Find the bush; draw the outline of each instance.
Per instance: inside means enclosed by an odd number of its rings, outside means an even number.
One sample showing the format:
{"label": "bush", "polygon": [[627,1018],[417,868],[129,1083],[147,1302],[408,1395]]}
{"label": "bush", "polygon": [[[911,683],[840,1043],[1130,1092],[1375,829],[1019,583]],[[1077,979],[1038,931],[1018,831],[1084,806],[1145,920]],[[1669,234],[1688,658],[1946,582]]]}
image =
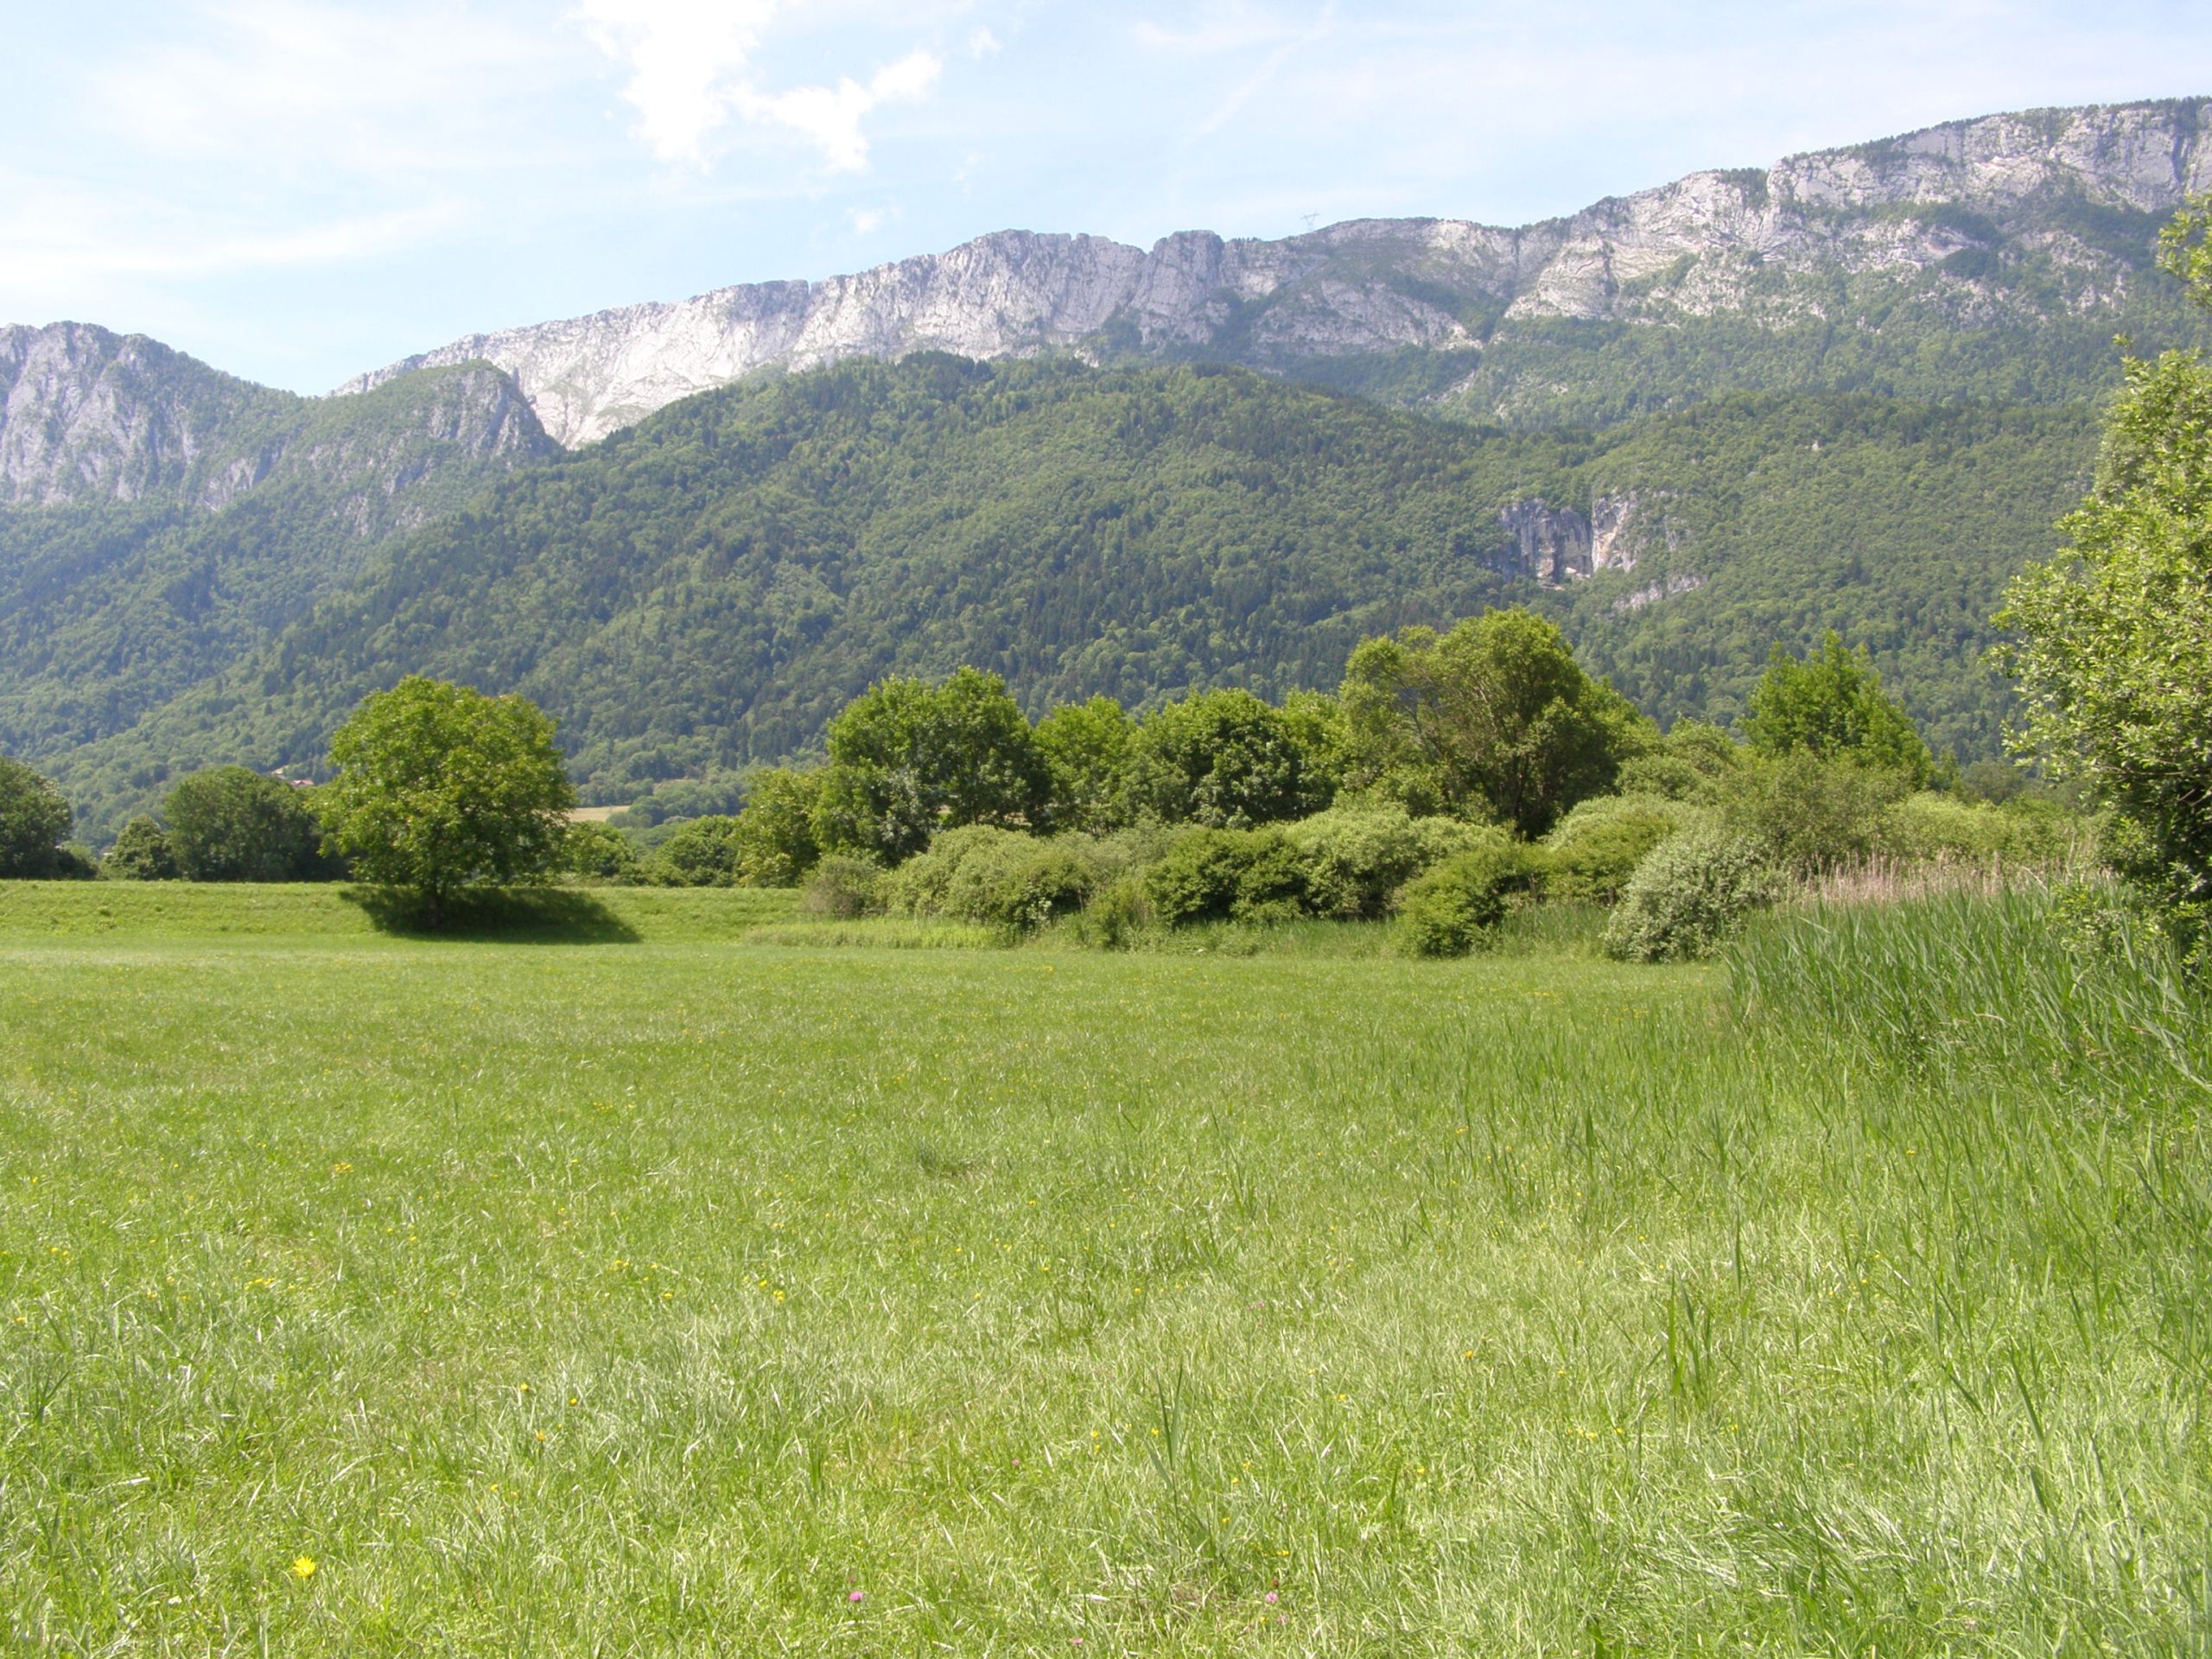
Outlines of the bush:
{"label": "bush", "polygon": [[1028,931],[1081,909],[1098,887],[1097,871],[1075,848],[1055,842],[1034,842],[1016,856],[970,860],[963,868],[951,894],[957,916],[1003,929]]}
{"label": "bush", "polygon": [[654,885],[677,887],[729,887],[737,885],[741,848],[738,817],[719,815],[695,818],[683,823],[658,848],[645,875]]}
{"label": "bush", "polygon": [[1876,850],[1886,858],[1918,862],[1942,861],[2020,865],[2050,864],[2065,861],[2078,850],[2088,834],[2086,823],[2056,800],[2018,796],[2004,806],[1964,802],[1950,795],[1923,791],[1901,801],[1883,813],[1875,831]]}
{"label": "bush", "polygon": [[853,919],[880,912],[879,894],[884,872],[871,860],[850,855],[834,855],[820,860],[804,889],[798,907],[802,915],[834,919]]}
{"label": "bush", "polygon": [[1154,920],[1154,912],[1141,877],[1124,876],[1102,887],[1081,915],[1083,942],[1108,949],[1124,949]]}
{"label": "bush", "polygon": [[92,851],[81,843],[70,841],[54,849],[53,863],[48,874],[50,879],[63,880],[89,880],[98,879],[101,874],[99,862]]}
{"label": "bush", "polygon": [[1614,796],[1597,798],[1580,804],[1545,840],[1551,857],[1543,884],[1547,898],[1561,902],[1616,905],[1637,868],[1654,848],[1698,815],[1695,809],[1659,798]]}
{"label": "bush", "polygon": [[[563,843],[562,868],[568,873],[588,880],[626,883],[637,880],[642,867],[635,849],[625,835],[602,823],[580,822],[570,824]],[[118,840],[118,852],[124,844]]]}
{"label": "bush", "polygon": [[1144,875],[1144,892],[1159,921],[1171,927],[1215,919],[1269,919],[1299,912],[1306,893],[1306,877],[1297,849],[1281,830],[1240,830],[1192,828],[1179,836]]}
{"label": "bush", "polygon": [[1514,900],[1533,893],[1549,864],[1543,849],[1512,841],[1498,831],[1489,831],[1484,844],[1452,856],[1408,885],[1397,897],[1403,944],[1412,954],[1426,957],[1454,957],[1466,954],[1503,919]]}
{"label": "bush", "polygon": [[1707,956],[1734,936],[1751,912],[1778,897],[1780,881],[1765,849],[1754,839],[1721,829],[1688,830],[1661,843],[1637,869],[1601,941],[1605,953],[1622,960],[1646,962],[1694,959]]}
{"label": "bush", "polygon": [[1089,836],[1071,836],[1048,841],[990,826],[968,826],[944,832],[929,849],[884,878],[882,894],[886,906],[895,913],[918,917],[944,917],[985,924],[1002,930],[1029,931],[1080,909],[1102,883],[1102,863]]}
{"label": "bush", "polygon": [[949,897],[954,879],[969,858],[991,855],[1002,845],[1028,844],[1031,839],[1017,831],[990,825],[968,825],[941,831],[925,850],[885,874],[880,890],[884,906],[890,914],[916,917],[938,917],[948,914]]}
{"label": "bush", "polygon": [[1305,906],[1313,915],[1343,919],[1374,919],[1387,913],[1392,896],[1405,883],[1446,858],[1472,848],[1485,832],[1458,820],[1440,817],[1415,818],[1393,801],[1341,806],[1283,827],[1283,832],[1298,852],[1305,880]]}
{"label": "bush", "polygon": [[131,819],[121,831],[103,865],[103,874],[110,879],[134,880],[167,880],[178,879],[181,873],[166,831],[155,819],[143,815]]}
{"label": "bush", "polygon": [[1751,759],[1719,785],[1716,793],[1722,822],[1729,831],[1758,842],[1774,863],[1799,874],[1811,874],[1865,861],[1876,849],[1884,815],[1912,791],[1904,775],[1799,751],[1777,759]]}

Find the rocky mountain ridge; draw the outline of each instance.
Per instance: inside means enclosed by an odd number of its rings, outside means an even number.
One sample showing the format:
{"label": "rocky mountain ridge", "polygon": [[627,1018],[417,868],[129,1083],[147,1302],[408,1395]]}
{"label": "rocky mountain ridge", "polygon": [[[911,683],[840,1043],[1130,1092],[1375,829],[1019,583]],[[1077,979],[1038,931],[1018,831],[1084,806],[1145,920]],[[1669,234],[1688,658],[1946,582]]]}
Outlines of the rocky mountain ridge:
{"label": "rocky mountain ridge", "polygon": [[[982,359],[1065,351],[1093,359],[1211,357],[1371,390],[1383,374],[1397,397],[1517,424],[1548,418],[1547,360],[1520,361],[1562,328],[1676,328],[1729,320],[1768,331],[1857,328],[1904,307],[1898,356],[1909,359],[1918,329],[1991,331],[2096,321],[2128,311],[2158,225],[2188,195],[2212,188],[2212,99],[2009,113],[1948,124],[1878,143],[1789,157],[1765,170],[1707,171],[1550,221],[1510,230],[1452,219],[1355,220],[1274,242],[1180,232],[1145,251],[1094,236],[1000,232],[950,250],[817,283],[775,281],[468,337],[359,378],[339,391],[357,393],[422,367],[486,360],[512,375],[550,433],[570,447],[601,438],[681,397],[753,375],[935,349]],[[1485,376],[1485,358],[1503,346],[1510,372]],[[1865,376],[1862,349],[1831,379]]]}
{"label": "rocky mountain ridge", "polygon": [[258,489],[289,480],[308,480],[321,489],[342,480],[355,486],[345,508],[361,535],[412,526],[423,515],[404,505],[416,486],[448,467],[507,463],[550,455],[556,448],[511,378],[481,361],[389,378],[373,400],[308,398],[236,379],[144,335],[120,335],[95,326],[61,321],[43,327],[0,327],[0,505],[41,507],[160,499],[218,512]]}
{"label": "rocky mountain ridge", "polygon": [[387,541],[451,513],[505,472],[559,454],[509,377],[481,362],[402,376],[358,398],[305,398],[238,381],[146,338],[67,323],[0,331],[0,752],[31,753],[100,738],[263,643],[364,566]]}

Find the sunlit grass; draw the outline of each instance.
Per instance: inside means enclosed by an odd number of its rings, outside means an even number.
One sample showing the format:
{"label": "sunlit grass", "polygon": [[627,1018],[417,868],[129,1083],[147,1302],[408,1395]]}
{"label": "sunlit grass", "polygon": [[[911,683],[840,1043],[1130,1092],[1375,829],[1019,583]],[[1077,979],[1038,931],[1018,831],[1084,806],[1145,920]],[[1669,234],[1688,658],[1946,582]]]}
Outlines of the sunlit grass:
{"label": "sunlit grass", "polygon": [[1936,1078],[1884,1065],[1876,1045],[1739,1010],[1723,970],[1635,969],[1549,950],[1433,964],[1384,956],[766,947],[731,942],[769,918],[748,894],[605,895],[633,943],[418,942],[323,918],[227,939],[212,890],[125,916],[107,888],[0,890],[0,1637],[52,1652],[1936,1652],[2187,1651],[2206,1630],[2212,1476],[2202,1427],[2211,1259],[2201,1102],[2092,1089],[2033,1070]]}

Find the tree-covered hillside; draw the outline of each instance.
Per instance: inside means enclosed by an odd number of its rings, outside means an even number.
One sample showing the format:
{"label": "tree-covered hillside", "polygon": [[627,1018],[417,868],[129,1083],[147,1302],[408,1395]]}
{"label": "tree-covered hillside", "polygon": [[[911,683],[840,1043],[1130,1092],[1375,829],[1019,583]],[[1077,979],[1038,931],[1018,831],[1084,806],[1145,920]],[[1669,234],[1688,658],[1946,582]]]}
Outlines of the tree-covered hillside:
{"label": "tree-covered hillside", "polygon": [[[1245,684],[1268,695],[1333,683],[1353,643],[1408,622],[1443,623],[1506,601],[1537,601],[1562,618],[1590,660],[1661,716],[1734,710],[1775,639],[1802,646],[1828,626],[1874,645],[1877,661],[1938,742],[1975,755],[1994,748],[1998,690],[1975,662],[2004,577],[2051,544],[2050,522],[2080,491],[2094,448],[2088,410],[1931,410],[1867,399],[1741,398],[1591,433],[1505,434],[1428,420],[1239,371],[973,363],[928,356],[895,365],[861,363],[693,398],[585,453],[513,474],[465,509],[404,539],[242,666],[213,677],[112,739],[46,754],[96,827],[202,762],[310,763],[357,698],[413,671],[529,696],[557,715],[579,784],[600,799],[624,799],[656,780],[809,750],[836,709],[880,675],[973,664],[1004,674],[1033,712],[1100,691],[1140,707],[1208,684]],[[1532,500],[1574,510],[1633,492],[1640,564],[1546,594],[1532,580],[1500,509]]]}
{"label": "tree-covered hillside", "polygon": [[556,453],[510,381],[486,366],[432,370],[401,378],[360,398],[308,400],[247,386],[176,357],[197,373],[183,377],[188,391],[211,378],[228,385],[227,400],[171,398],[170,437],[198,421],[190,462],[157,467],[146,455],[167,452],[151,441],[115,452],[134,467],[124,499],[99,499],[87,489],[68,505],[0,506],[0,753],[45,755],[114,734],[179,692],[238,663],[362,568],[377,543],[449,513],[511,468]]}

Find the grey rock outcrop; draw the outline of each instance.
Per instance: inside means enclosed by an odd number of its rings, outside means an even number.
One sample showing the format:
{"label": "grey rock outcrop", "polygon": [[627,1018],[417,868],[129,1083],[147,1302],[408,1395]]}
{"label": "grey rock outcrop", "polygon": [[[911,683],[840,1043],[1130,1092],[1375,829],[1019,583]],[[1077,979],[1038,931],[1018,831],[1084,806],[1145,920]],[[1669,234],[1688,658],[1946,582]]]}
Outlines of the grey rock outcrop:
{"label": "grey rock outcrop", "polygon": [[[1962,327],[2092,311],[2124,298],[2139,274],[2140,216],[2169,213],[2187,194],[2212,188],[2212,99],[2025,112],[1948,124],[1881,143],[1789,158],[1763,171],[1703,172],[1556,220],[1511,230],[1450,219],[1355,220],[1280,241],[1228,240],[1200,231],[1169,236],[1147,251],[1092,236],[996,232],[950,251],[819,282],[773,282],[469,337],[359,378],[340,391],[363,391],[410,369],[484,359],[512,374],[550,434],[570,445],[598,439],[680,397],[758,373],[935,349],[983,359],[1064,350],[1094,358],[1215,356],[1278,371],[1409,352],[1479,357],[1498,331],[1546,321],[1656,323],[1734,314],[1774,327],[1828,315],[1838,305],[1836,283],[1875,279],[1910,285],[1910,303]],[[1999,262],[2036,258],[2053,279],[2011,287],[1988,280]]]}
{"label": "grey rock outcrop", "polygon": [[1554,588],[1586,578],[1601,570],[1627,571],[1635,568],[1649,537],[1656,534],[1670,550],[1678,541],[1660,516],[1646,507],[1636,490],[1597,494],[1588,512],[1554,506],[1539,497],[1514,501],[1499,511],[1498,520],[1513,538],[1507,569]]}
{"label": "grey rock outcrop", "polygon": [[[233,447],[256,420],[279,416],[296,399],[231,378],[143,336],[119,336],[97,327],[64,322],[41,328],[0,327],[0,499],[14,505],[53,505],[88,499],[130,499],[184,487],[216,452]],[[256,458],[240,455],[235,463],[252,471]]]}
{"label": "grey rock outcrop", "polygon": [[43,327],[0,327],[0,503],[35,507],[164,496],[207,509],[221,509],[276,479],[301,476],[352,491],[340,510],[362,534],[380,534],[418,522],[426,510],[416,487],[447,469],[504,465],[556,452],[512,378],[482,363],[394,378],[369,399],[308,399],[229,377],[150,339],[64,321]]}

